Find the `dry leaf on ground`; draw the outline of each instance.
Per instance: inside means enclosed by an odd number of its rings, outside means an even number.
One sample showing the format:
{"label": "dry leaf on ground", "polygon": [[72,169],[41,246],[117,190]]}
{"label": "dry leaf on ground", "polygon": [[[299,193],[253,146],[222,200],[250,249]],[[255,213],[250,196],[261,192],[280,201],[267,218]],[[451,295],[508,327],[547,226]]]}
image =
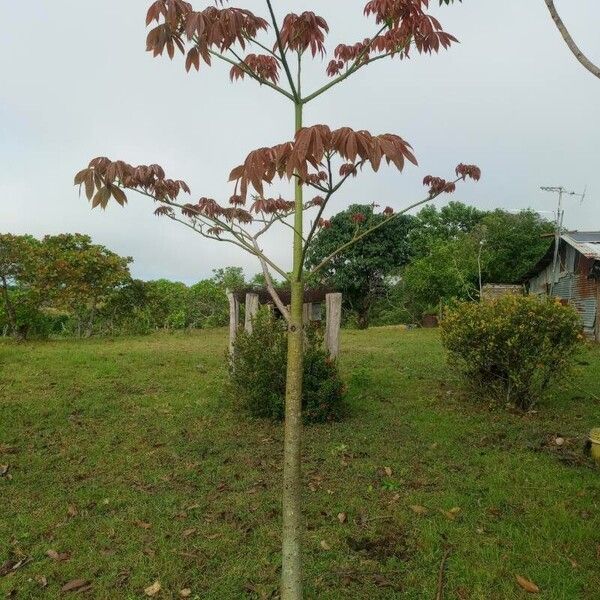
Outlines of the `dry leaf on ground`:
{"label": "dry leaf on ground", "polygon": [[531,581],[521,576],[516,576],[516,580],[518,585],[524,590],[529,593],[539,593],[540,591],[539,587]]}
{"label": "dry leaf on ground", "polygon": [[60,553],[54,550],[48,550],[46,553],[47,556],[52,559],[59,562],[69,560],[70,556],[70,553],[66,552],[62,552]]}
{"label": "dry leaf on ground", "polygon": [[161,585],[159,581],[156,581],[150,586],[144,589],[144,591],[145,595],[151,597],[155,596],[159,593],[161,589]]}
{"label": "dry leaf on ground", "polygon": [[68,582],[62,586],[61,591],[64,592],[71,592],[82,591],[91,587],[91,583],[87,580],[81,579],[75,579]]}
{"label": "dry leaf on ground", "polygon": [[419,505],[411,505],[410,508],[415,514],[420,515],[425,515],[428,513],[428,509],[426,507]]}

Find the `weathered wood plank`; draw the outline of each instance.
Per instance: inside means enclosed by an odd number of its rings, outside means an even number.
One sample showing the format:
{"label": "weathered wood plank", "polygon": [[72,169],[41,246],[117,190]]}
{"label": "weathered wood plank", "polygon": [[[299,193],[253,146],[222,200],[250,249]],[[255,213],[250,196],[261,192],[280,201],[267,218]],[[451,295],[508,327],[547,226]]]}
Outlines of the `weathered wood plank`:
{"label": "weathered wood plank", "polygon": [[228,290],[227,295],[229,302],[229,314],[230,318],[229,333],[229,353],[233,357],[235,341],[239,324],[239,303],[234,294]]}
{"label": "weathered wood plank", "polygon": [[245,300],[245,320],[244,327],[246,332],[252,333],[253,326],[252,322],[256,315],[258,311],[259,307],[259,296],[254,293],[247,293]]}
{"label": "weathered wood plank", "polygon": [[331,293],[326,295],[326,324],[325,343],[331,357],[336,359],[339,354],[340,344],[341,311],[342,309],[342,293]]}

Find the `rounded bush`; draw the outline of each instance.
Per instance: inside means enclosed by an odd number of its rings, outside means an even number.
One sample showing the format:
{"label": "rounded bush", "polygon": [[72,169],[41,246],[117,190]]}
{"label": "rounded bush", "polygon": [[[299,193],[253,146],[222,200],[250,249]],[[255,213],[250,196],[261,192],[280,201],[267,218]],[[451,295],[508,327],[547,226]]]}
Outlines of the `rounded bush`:
{"label": "rounded bush", "polygon": [[449,310],[442,323],[442,341],[449,354],[450,362],[459,368],[468,383],[477,388],[478,392],[512,404],[523,410],[529,409],[545,395],[551,383],[555,383],[563,379],[573,363],[575,350],[582,340],[580,319],[575,310],[551,298],[543,297],[510,295],[498,299],[479,303],[467,302],[459,303]]}
{"label": "rounded bush", "polygon": [[[283,320],[274,318],[267,310],[260,310],[254,320],[252,333],[240,331],[236,339],[233,359],[229,359],[230,390],[234,400],[242,405],[252,416],[280,421],[284,418],[284,407],[287,352],[287,337],[286,324]],[[343,413],[345,387],[340,377],[336,362],[331,360],[323,346],[323,336],[316,326],[309,325],[306,329],[303,380],[303,394],[302,405],[304,421],[314,423],[340,419]]]}

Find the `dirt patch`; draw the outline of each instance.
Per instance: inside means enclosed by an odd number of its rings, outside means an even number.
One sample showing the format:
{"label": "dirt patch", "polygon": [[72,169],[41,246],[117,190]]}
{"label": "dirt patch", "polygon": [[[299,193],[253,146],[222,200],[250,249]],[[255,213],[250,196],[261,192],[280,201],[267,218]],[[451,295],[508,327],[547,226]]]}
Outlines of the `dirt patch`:
{"label": "dirt patch", "polygon": [[410,544],[405,532],[399,529],[395,529],[387,532],[381,535],[369,536],[358,538],[347,537],[347,544],[351,550],[364,555],[371,559],[384,562],[391,558],[395,558],[404,561],[409,559],[412,553]]}

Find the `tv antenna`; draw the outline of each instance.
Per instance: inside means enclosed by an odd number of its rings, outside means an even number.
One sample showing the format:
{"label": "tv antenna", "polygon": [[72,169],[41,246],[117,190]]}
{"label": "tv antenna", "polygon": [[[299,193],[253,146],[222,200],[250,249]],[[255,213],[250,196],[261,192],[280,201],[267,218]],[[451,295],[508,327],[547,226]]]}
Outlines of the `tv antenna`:
{"label": "tv antenna", "polygon": [[553,259],[552,275],[549,294],[552,295],[557,275],[559,248],[564,219],[563,196],[579,197],[581,204],[585,198],[587,190],[587,185],[584,189],[583,193],[579,193],[572,191],[565,190],[563,186],[543,186],[539,189],[543,191],[557,194],[558,198],[557,203],[557,207],[555,215],[555,239]]}

